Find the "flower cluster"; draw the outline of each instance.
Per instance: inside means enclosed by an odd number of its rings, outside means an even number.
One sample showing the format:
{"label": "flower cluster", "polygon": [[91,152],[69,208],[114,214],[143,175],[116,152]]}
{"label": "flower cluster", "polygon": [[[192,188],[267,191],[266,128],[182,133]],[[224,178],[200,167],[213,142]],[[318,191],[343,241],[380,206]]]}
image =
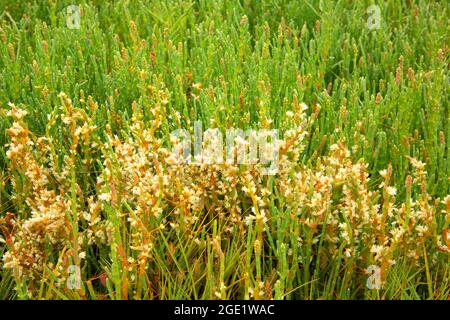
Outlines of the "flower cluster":
{"label": "flower cluster", "polygon": [[[176,234],[187,242],[192,241],[199,247],[212,246],[219,261],[225,259],[223,242],[237,232],[244,240],[251,228],[255,232],[254,243],[257,259],[261,259],[268,242],[267,233],[276,234],[285,239],[286,262],[301,268],[306,263],[301,248],[308,245],[313,253],[321,250],[318,268],[324,267],[337,255],[366,267],[371,264],[381,265],[383,275],[396,263],[396,252],[401,252],[415,264],[421,264],[424,245],[432,245],[445,254],[449,254],[450,195],[443,199],[432,199],[427,192],[425,164],[413,158],[409,159],[413,169],[405,184],[406,196],[404,201],[397,201],[398,190],[390,184],[393,170],[391,166],[379,173],[382,181],[373,187],[367,164],[362,160],[354,161],[343,140],[331,145],[327,154],[305,163],[300,161],[309,127],[321,108],[317,106],[311,117],[306,116],[307,106],[294,101],[295,114],[291,111],[287,116],[289,128],[280,142],[279,170],[275,176],[262,175],[262,164],[206,163],[183,163],[173,161],[162,128],[164,110],[159,101],[151,110],[151,121],[145,121],[142,110],[135,102],[128,132],[118,136],[107,123],[102,142],[94,121],[83,109],[73,107],[71,100],[61,93],[62,107],[49,116],[47,133],[60,123],[59,129],[69,142],[63,162],[55,152],[55,146],[50,135],[37,138],[30,133],[24,121],[27,112],[12,105],[8,115],[14,120],[8,131],[10,138],[7,153],[16,210],[13,225],[4,256],[4,267],[13,269],[18,276],[33,279],[42,277],[46,265],[50,266],[62,259],[79,265],[84,260],[95,259],[96,248],[108,248],[113,256],[120,257],[124,273],[132,279],[147,272],[152,261],[155,245]],[[259,274],[246,290],[249,297],[271,297],[270,289]],[[210,233],[210,226],[218,220],[223,231],[220,237],[199,239],[199,230]],[[82,170],[95,171],[89,175],[95,182],[90,190],[82,189]],[[228,290],[221,275],[217,281],[220,297]],[[170,243],[166,243],[169,255],[176,251]],[[273,279],[276,290],[280,290],[281,280]],[[95,111],[98,107],[90,98],[89,106]],[[157,97],[165,97],[163,91]]]}

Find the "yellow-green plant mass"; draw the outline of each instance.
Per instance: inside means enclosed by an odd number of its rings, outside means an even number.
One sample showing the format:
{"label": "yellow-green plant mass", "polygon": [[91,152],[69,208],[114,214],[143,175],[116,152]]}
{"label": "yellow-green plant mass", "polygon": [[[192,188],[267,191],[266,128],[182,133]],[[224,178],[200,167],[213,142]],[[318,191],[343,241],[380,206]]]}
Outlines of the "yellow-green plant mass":
{"label": "yellow-green plant mass", "polygon": [[[443,1],[380,1],[375,11],[367,9],[375,3],[367,1],[227,1],[223,0],[135,1],[0,1],[0,299],[450,299],[450,218],[449,83],[448,8]],[[264,163],[214,162],[193,163],[174,161],[172,132],[183,129],[193,133],[197,120],[206,128],[214,128],[224,133],[228,128],[278,130],[276,173],[264,174]]]}

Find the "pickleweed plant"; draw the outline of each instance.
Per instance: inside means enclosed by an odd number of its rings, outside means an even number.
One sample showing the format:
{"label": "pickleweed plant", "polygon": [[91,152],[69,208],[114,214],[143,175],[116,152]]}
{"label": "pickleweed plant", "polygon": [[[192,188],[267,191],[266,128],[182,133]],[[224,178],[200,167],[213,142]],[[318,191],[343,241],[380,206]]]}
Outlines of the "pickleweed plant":
{"label": "pickleweed plant", "polygon": [[[305,113],[307,107],[299,102],[295,116],[289,115],[292,129],[286,130],[284,137],[276,141],[279,147],[278,171],[273,175],[265,175],[263,163],[173,162],[172,152],[164,137],[161,103],[164,93],[158,92],[151,110],[152,120],[144,121],[143,107],[133,102],[131,123],[121,137],[106,128],[104,137],[95,136],[98,129],[94,120],[81,109],[73,106],[72,102],[64,93],[60,94],[61,106],[49,115],[47,135],[41,137],[28,130],[26,111],[11,104],[7,114],[14,121],[7,131],[10,137],[7,150],[14,199],[23,199],[17,211],[10,213],[12,228],[8,229],[7,251],[3,256],[4,268],[11,269],[17,281],[29,287],[29,297],[37,296],[33,289],[46,284],[48,298],[54,295],[47,279],[54,277],[60,279],[54,285],[63,292],[71,289],[64,288],[65,270],[71,265],[80,266],[83,288],[78,289],[80,296],[99,294],[104,290],[112,298],[165,298],[160,291],[166,281],[186,281],[192,284],[190,293],[185,292],[183,297],[239,298],[244,291],[249,298],[285,298],[302,285],[311,288],[313,281],[327,281],[327,270],[336,264],[335,257],[341,257],[341,269],[352,272],[355,278],[365,279],[364,269],[376,264],[381,270],[381,284],[385,285],[392,267],[400,262],[434,271],[434,276],[447,282],[441,265],[449,256],[448,240],[450,195],[443,199],[431,197],[427,192],[425,163],[409,157],[412,169],[406,180],[406,200],[397,201],[397,189],[391,185],[393,166],[379,172],[383,180],[372,189],[368,165],[362,159],[355,161],[343,141],[332,144],[326,154],[305,163],[300,162],[310,129],[320,113],[320,107],[309,117]],[[53,130],[66,135],[68,143],[63,159],[56,154],[52,137],[48,135]],[[90,178],[95,182],[93,190],[82,190],[82,169],[91,168]],[[91,287],[91,282],[105,272],[105,289]],[[238,239],[248,239],[251,251]],[[424,259],[428,249],[434,254]],[[236,144],[231,154],[238,154]],[[318,284],[318,290],[328,290]]]}
{"label": "pickleweed plant", "polygon": [[269,0],[232,2],[224,0],[130,1],[20,1],[0,0],[0,299],[448,299],[450,295],[450,217],[449,78],[448,7],[443,1],[325,1]]}

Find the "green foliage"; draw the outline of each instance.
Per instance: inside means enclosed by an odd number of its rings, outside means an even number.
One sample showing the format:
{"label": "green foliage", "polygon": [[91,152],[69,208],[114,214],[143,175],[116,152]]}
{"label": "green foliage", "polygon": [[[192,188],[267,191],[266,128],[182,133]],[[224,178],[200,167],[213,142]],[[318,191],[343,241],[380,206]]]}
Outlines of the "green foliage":
{"label": "green foliage", "polygon": [[[61,164],[73,145],[63,123],[49,126],[49,114],[62,114],[59,93],[64,92],[91,118],[98,129],[93,140],[101,144],[108,140],[107,130],[121,138],[129,137],[134,101],[142,113],[143,121],[148,123],[154,118],[149,107],[157,101],[152,92],[161,91],[167,95],[166,118],[161,125],[160,139],[167,145],[169,132],[201,120],[205,128],[210,126],[211,118],[220,129],[256,127],[270,118],[273,127],[286,130],[286,111],[294,111],[295,101],[307,103],[310,117],[320,108],[317,118],[308,130],[310,134],[300,162],[311,167],[311,161],[324,154],[330,145],[343,140],[352,152],[352,161],[365,160],[371,177],[370,186],[374,190],[382,180],[379,171],[392,166],[391,184],[398,189],[398,202],[409,198],[404,182],[412,169],[407,156],[426,162],[428,194],[442,198],[450,193],[449,104],[448,8],[445,2],[425,1],[380,1],[381,29],[369,30],[366,26],[368,1],[206,0],[146,1],[142,0],[18,1],[0,0],[0,109],[0,203],[0,218],[12,211],[26,218],[25,199],[13,194],[12,175],[5,145],[10,141],[5,131],[13,123],[6,115],[9,101],[27,111],[27,125],[34,135],[52,137],[52,149]],[[249,298],[246,290],[221,290],[217,285],[224,281],[229,288],[251,287],[260,280],[275,284],[274,297],[278,299],[354,299],[448,299],[450,290],[448,255],[438,259],[435,273],[400,262],[392,267],[382,292],[365,289],[365,277],[352,277],[358,261],[343,260],[344,248],[323,268],[319,268],[323,230],[318,247],[304,246],[291,254],[301,259],[301,268],[288,257],[288,246],[297,243],[294,227],[288,221],[289,212],[283,211],[281,194],[269,209],[276,220],[268,230],[249,229],[244,239],[236,230],[217,249],[211,239],[224,233],[224,225],[217,219],[205,228],[201,220],[193,233],[208,244],[199,249],[187,233],[160,232],[152,253],[158,272],[151,270],[137,276],[129,296],[141,299],[180,299]],[[123,299],[128,279],[119,250],[127,250],[128,229],[112,207],[106,216],[114,224],[116,245],[108,249],[91,247],[87,255],[98,259],[86,263],[82,272],[89,275],[82,292],[68,293],[53,286],[55,276],[50,269],[44,274],[48,281],[39,292],[39,298],[62,298]],[[81,161],[75,163],[71,178],[75,203],[77,185],[86,196],[96,193],[96,180],[103,169],[101,162],[84,167]],[[6,270],[0,272],[0,298],[25,298],[24,284]],[[69,29],[66,24],[68,6],[74,2],[81,8],[80,29]],[[101,151],[79,150],[79,160],[101,158]],[[263,242],[263,252],[258,254],[253,248],[255,240]],[[105,287],[98,282],[99,270],[107,274]],[[248,271],[248,275],[236,274],[236,268]],[[7,246],[0,242],[0,255]],[[438,226],[444,229],[445,216]],[[417,197],[421,190],[413,190]],[[180,122],[174,121],[180,113]],[[76,214],[76,204],[71,213]]]}

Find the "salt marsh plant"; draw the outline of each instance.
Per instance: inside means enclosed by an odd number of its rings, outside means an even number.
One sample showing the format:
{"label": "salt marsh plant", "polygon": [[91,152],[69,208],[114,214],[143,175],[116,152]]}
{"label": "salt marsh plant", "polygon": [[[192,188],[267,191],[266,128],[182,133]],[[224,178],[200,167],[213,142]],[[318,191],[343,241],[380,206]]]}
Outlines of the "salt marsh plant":
{"label": "salt marsh plant", "polygon": [[[0,237],[0,298],[10,299],[448,299],[450,294],[449,267],[450,239],[448,67],[448,10],[444,3],[423,1],[387,1],[376,3],[360,1],[150,1],[25,1],[13,3],[0,0]],[[246,132],[278,133],[267,140],[276,145],[276,157],[268,157],[277,170],[267,175],[264,148],[247,148],[248,143],[226,133],[231,127]],[[185,146],[174,132],[195,138],[199,124],[215,136]],[[202,161],[179,161],[173,150],[197,160],[201,149]],[[238,161],[243,149],[253,155],[252,161]],[[220,155],[223,161],[208,161],[207,154]]]}

